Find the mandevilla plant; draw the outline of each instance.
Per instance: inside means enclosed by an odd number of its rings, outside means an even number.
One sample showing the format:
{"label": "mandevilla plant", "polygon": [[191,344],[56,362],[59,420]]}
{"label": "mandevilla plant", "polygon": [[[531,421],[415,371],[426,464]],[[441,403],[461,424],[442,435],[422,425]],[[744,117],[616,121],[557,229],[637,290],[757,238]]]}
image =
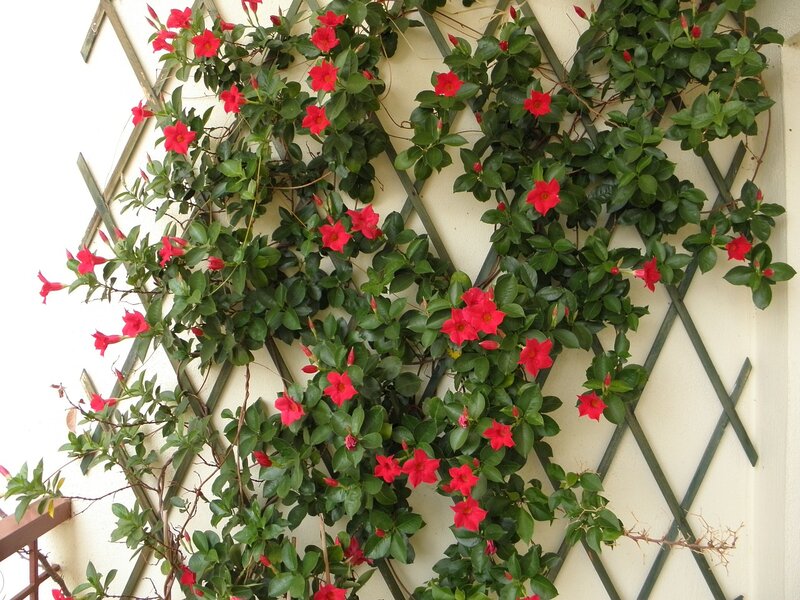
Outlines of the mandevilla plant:
{"label": "mandevilla plant", "polygon": [[[746,15],[756,1],[604,0],[588,15],[570,69],[563,73],[545,64],[529,7],[511,8],[491,33],[472,41],[450,35],[449,52],[409,116],[410,144],[396,155],[382,124],[386,71],[402,35],[445,4],[443,0],[335,0],[308,18],[294,13],[266,17],[261,0],[247,0],[245,25],[174,8],[164,23],[151,8],[152,48],[182,81],[194,79],[218,98],[218,106],[203,113],[184,105],[180,85],[167,99],[133,107],[134,125],[156,119],[166,157],[155,161],[117,197],[123,210],[153,210],[164,226],[155,237],[139,228],[110,232],[104,257],[83,247],[67,263],[75,278],[67,285],[42,279],[42,297],[66,287],[105,299],[139,293],[143,308],[125,312],[120,333],[93,333],[98,351],[133,338],[140,359],[159,346],[182,368],[243,367],[248,378],[241,405],[221,410],[222,436],[214,435],[213,409],[181,386],[167,390],[143,370],[120,376],[120,395],[75,405],[93,431],[71,432],[64,450],[88,468],[119,468],[152,500],[113,506],[118,525],[111,538],[154,555],[166,576],[163,598],[178,584],[188,597],[355,599],[373,570],[355,569],[367,562],[392,575],[386,560],[414,561],[414,535],[426,524],[409,499],[414,488],[428,485],[451,502],[453,541],[413,597],[420,600],[553,598],[558,592],[546,576],[558,559],[535,542],[535,523],[566,519],[568,543],[584,542],[597,553],[623,535],[622,522],[607,508],[598,474],[567,472],[553,461],[548,439],[560,431],[551,414],[563,401],[542,391],[543,381],[557,356],[573,348],[594,351],[590,368],[576,379],[577,416],[620,423],[648,377],[644,367],[630,363],[628,335],[649,311],[629,298],[631,286],[675,285],[689,264],[712,270],[721,250],[736,264],[724,277],[732,284],[748,286],[759,309],[770,304],[772,286],[795,275],[792,267],[774,260],[767,240],[783,207],[768,202],[750,180],[736,197],[713,203],[692,182],[678,177],[664,141],[704,156],[714,140],[757,133],[757,117],[772,105],[760,78],[767,62],[760,49],[783,38]],[[374,161],[388,151],[396,168],[422,181],[459,159],[463,167],[452,188],[489,204],[481,219],[494,227],[491,265],[476,281],[456,269],[399,213],[382,211]],[[287,387],[276,397],[251,399],[250,364],[265,345],[275,355],[274,339],[301,348],[307,359],[302,384],[279,366]],[[61,494],[61,476],[43,477],[42,465],[9,477],[6,496],[20,499],[20,511]],[[187,493],[169,473],[190,467],[198,454],[208,465],[201,489]],[[642,236],[644,250],[611,246],[611,229],[630,225]],[[101,598],[110,584],[91,568],[87,583],[71,591],[78,598]],[[320,522],[324,541],[297,546],[294,531],[312,517]],[[522,474],[533,451],[544,461],[549,484]],[[201,502],[212,515],[204,530],[193,521]],[[602,348],[597,335],[610,327],[615,337],[613,349]],[[480,133],[459,132],[457,124],[475,118]],[[211,126],[213,112],[228,116],[227,127]],[[686,105],[681,94],[691,87],[694,99]],[[682,239],[685,254],[666,241]],[[163,445],[151,447],[154,428]]]}

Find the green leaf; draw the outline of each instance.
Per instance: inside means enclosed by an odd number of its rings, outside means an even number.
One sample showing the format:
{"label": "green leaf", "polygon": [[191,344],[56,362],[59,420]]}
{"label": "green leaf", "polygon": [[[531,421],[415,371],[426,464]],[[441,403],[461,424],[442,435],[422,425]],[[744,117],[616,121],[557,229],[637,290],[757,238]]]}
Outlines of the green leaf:
{"label": "green leaf", "polygon": [[271,597],[278,597],[286,593],[292,585],[293,579],[295,575],[291,571],[277,574],[270,582],[268,592]]}
{"label": "green leaf", "polygon": [[704,51],[700,51],[692,54],[689,64],[689,71],[696,79],[703,79],[710,69],[711,63],[711,57]]}
{"label": "green leaf", "polygon": [[724,277],[725,280],[734,285],[750,285],[751,281],[754,276],[754,270],[752,267],[742,266],[737,266],[728,271]]}
{"label": "green leaf", "polygon": [[717,251],[715,247],[711,246],[705,246],[698,254],[698,261],[699,267],[703,273],[707,272],[714,268],[717,260]]}

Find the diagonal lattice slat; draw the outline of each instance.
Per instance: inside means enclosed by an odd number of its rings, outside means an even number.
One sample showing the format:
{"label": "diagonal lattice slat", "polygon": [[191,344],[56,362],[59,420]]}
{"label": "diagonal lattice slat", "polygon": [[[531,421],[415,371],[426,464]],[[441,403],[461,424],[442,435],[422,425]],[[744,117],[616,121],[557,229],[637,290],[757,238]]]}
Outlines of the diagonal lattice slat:
{"label": "diagonal lattice slat", "polygon": [[[685,517],[700,487],[726,427],[731,424],[751,464],[756,464],[757,453],[736,411],[736,405],[750,371],[749,361],[745,361],[733,390],[728,395],[683,301],[696,269],[696,264],[691,264],[680,287],[667,287],[671,303],[645,363],[648,372],[652,371],[675,319],[680,318],[722,407],[723,411],[681,503],[667,484],[659,463],[635,415],[635,404],[629,407],[626,421],[616,429],[598,469],[601,478],[607,474],[626,429],[631,431],[673,514],[673,522],[666,539],[676,539],[679,530],[686,539],[694,539]],[[151,86],[111,1],[101,0],[81,51],[84,59],[88,61],[94,41],[103,22],[108,18],[147,99],[156,105],[172,73],[163,71]],[[94,181],[83,158],[79,156],[79,165],[97,209],[83,239],[84,246],[91,242],[101,221],[113,232],[113,219],[108,209],[108,204],[120,181],[121,174],[127,166],[145,128],[135,127],[102,193]],[[414,210],[428,234],[439,257],[451,264],[450,255],[422,201],[424,182],[414,181],[404,172],[395,172],[407,196],[401,213],[406,220]],[[731,200],[730,186],[743,158],[744,149],[740,146],[725,178],[710,155],[702,157],[707,169],[719,192],[718,202]],[[212,412],[233,370],[229,365],[219,374],[205,402],[196,395],[195,409],[200,414]],[[540,25],[535,21],[532,31],[559,80],[565,81],[566,71]],[[609,598],[621,598],[600,558],[586,546],[584,547]],[[669,546],[663,546],[638,597],[648,598],[669,554]],[[433,16],[421,12],[423,22],[444,57],[450,50]],[[725,597],[710,567],[703,557],[696,557],[696,561],[714,599]],[[273,341],[267,340],[267,351],[284,379],[291,380],[291,374]],[[123,595],[132,593],[150,557],[141,554]],[[490,35],[498,27],[510,0],[499,0],[485,33]],[[498,258],[490,250],[476,280],[483,282],[488,279]],[[442,365],[435,365],[424,394],[432,396],[443,374]],[[379,566],[395,598],[404,597],[386,564]],[[216,14],[216,7],[212,1],[197,0],[192,7]],[[135,343],[126,361],[125,372],[129,371],[135,362],[140,347]],[[181,384],[192,395],[191,385],[174,365]],[[191,456],[178,470],[182,480],[191,466]],[[589,136],[597,135],[592,124],[585,117],[584,124]],[[536,18],[529,4],[522,4],[521,9],[527,16]],[[544,452],[538,452],[539,460],[546,467],[550,459]],[[396,151],[391,144],[387,150],[388,159],[393,163]],[[294,0],[290,12],[296,14],[303,0]],[[321,8],[315,0],[305,0],[312,11]],[[563,561],[570,549],[563,543],[560,552]],[[551,579],[556,580],[559,569],[551,571]],[[180,483],[170,489],[170,493],[176,493]],[[543,372],[542,384],[547,377]]]}

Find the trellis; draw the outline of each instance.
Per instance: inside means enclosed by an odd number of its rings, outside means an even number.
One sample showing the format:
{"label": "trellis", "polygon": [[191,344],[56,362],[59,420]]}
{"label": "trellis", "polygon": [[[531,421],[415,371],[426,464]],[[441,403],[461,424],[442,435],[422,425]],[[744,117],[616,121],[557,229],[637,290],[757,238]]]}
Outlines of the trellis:
{"label": "trellis", "polygon": [[[665,539],[673,542],[680,535],[690,544],[697,540],[687,517],[728,426],[733,430],[750,464],[755,466],[759,456],[735,408],[751,372],[750,360],[745,358],[730,393],[725,387],[684,301],[698,266],[696,259],[687,266],[685,276],[679,286],[665,285],[671,302],[643,365],[649,374],[653,371],[676,319],[680,320],[720,404],[721,413],[687,488],[680,499],[668,482],[663,469],[636,415],[638,400],[626,406],[625,421],[616,427],[596,470],[602,479],[608,474],[626,431],[630,431],[673,518]],[[164,69],[152,85],[113,3],[109,0],[100,1],[81,50],[84,60],[88,61],[101,26],[108,20],[150,107],[160,107],[160,95],[174,74]],[[145,131],[144,125],[133,129],[104,187],[99,187],[82,155],[78,156],[78,165],[96,209],[80,244],[89,246],[102,223],[113,237],[116,223],[108,207]],[[406,196],[401,213],[405,221],[415,212],[439,256],[453,267],[448,251],[422,200],[425,181],[413,180],[406,172],[394,169]],[[179,385],[190,400],[191,408],[198,416],[213,414],[234,371],[230,364],[223,364],[209,393],[202,399],[177,362],[171,360]],[[719,193],[714,206],[733,201],[731,186],[746,154],[745,146],[740,142],[724,175],[711,155],[703,155],[702,160]],[[643,600],[649,598],[668,558],[671,546],[666,543],[660,547],[636,599]],[[534,21],[531,32],[536,38],[548,63],[560,81],[565,80],[566,70],[538,22]],[[583,542],[583,547],[606,593],[612,600],[623,600],[602,559]],[[691,553],[712,598],[722,600],[727,599],[707,558],[701,553]],[[123,597],[133,595],[152,555],[145,549],[137,558],[122,592]],[[420,11],[420,17],[443,57],[450,53],[450,48],[432,15]],[[293,381],[292,374],[273,340],[267,339],[266,350],[284,381]],[[177,494],[195,459],[190,454],[177,468],[165,500]],[[405,597],[386,559],[376,563],[395,600]],[[511,1],[499,0],[484,33],[489,36],[496,31]],[[152,526],[159,525],[158,512],[145,491],[133,485],[137,501],[150,512]],[[443,364],[435,364],[424,393],[425,397],[433,395],[444,374]],[[480,283],[488,278],[497,261],[497,255],[490,249],[475,280]],[[564,538],[558,550],[561,562],[547,574],[556,583],[560,569],[572,548]],[[122,373],[130,373],[144,342],[136,339],[124,363]],[[287,12],[293,16],[305,5],[316,12],[320,7],[316,0],[294,0]],[[218,13],[214,0],[195,0],[192,11],[203,10],[213,17]],[[546,449],[537,443],[534,451],[545,470],[550,461]],[[529,4],[523,2],[519,7],[526,17],[537,18]],[[397,153],[390,142],[385,153],[393,165]],[[588,118],[583,125],[591,138],[597,134]],[[601,342],[595,336],[593,351],[603,353]],[[122,390],[122,383],[117,383],[109,396],[117,396]],[[94,391],[88,375],[84,373],[84,383],[88,390]],[[538,377],[542,385],[547,380],[548,370]],[[123,461],[125,449],[117,448]],[[734,600],[744,600],[739,594]]]}

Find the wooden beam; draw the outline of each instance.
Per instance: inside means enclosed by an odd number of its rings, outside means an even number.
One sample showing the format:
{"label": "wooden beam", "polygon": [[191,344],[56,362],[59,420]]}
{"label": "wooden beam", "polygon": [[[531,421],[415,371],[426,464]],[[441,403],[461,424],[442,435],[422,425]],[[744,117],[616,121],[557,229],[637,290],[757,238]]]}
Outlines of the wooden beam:
{"label": "wooden beam", "polygon": [[0,561],[15,553],[25,547],[34,544],[37,539],[71,517],[71,500],[66,498],[59,498],[54,501],[54,512],[52,518],[46,513],[40,515],[35,507],[29,508],[19,523],[12,515],[0,520]]}

